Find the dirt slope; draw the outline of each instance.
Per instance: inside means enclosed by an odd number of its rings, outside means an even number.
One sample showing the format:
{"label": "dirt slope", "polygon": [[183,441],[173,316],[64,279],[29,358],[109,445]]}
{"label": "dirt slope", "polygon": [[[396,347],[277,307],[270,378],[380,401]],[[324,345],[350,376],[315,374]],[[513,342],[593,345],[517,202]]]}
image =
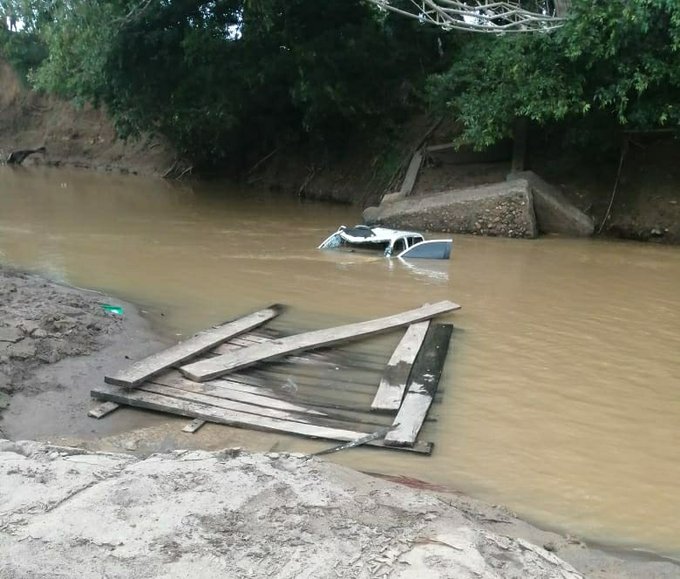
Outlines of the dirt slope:
{"label": "dirt slope", "polygon": [[8,63],[0,59],[0,149],[0,159],[5,159],[11,150],[46,146],[47,154],[30,157],[25,163],[42,163],[145,174],[163,174],[173,163],[174,153],[161,138],[146,137],[134,142],[123,142],[117,138],[112,125],[103,111],[91,107],[77,108],[66,102],[30,91],[26,88]]}

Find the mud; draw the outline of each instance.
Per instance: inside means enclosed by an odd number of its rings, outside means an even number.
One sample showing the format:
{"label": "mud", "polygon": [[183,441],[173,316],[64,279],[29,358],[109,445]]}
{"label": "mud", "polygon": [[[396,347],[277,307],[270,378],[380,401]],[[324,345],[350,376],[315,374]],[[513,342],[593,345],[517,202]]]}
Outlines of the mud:
{"label": "mud", "polygon": [[[55,422],[66,422],[77,407],[85,416],[89,402],[89,388],[101,381],[104,371],[125,365],[140,349],[150,351],[161,347],[162,342],[131,306],[98,293],[74,288],[46,280],[38,276],[0,267],[0,408],[0,432],[8,436],[35,436]],[[122,316],[106,312],[101,306],[112,302],[124,308]]]}

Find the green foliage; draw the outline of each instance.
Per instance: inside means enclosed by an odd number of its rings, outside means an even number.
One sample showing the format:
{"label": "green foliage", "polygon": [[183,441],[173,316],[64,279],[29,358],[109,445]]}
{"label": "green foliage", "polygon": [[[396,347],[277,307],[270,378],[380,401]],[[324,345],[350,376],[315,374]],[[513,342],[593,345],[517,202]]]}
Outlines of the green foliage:
{"label": "green foliage", "polygon": [[21,76],[26,80],[31,72],[41,64],[47,55],[47,48],[43,40],[37,31],[38,22],[45,16],[38,8],[45,3],[34,0],[0,0],[0,56],[6,59]]}
{"label": "green foliage", "polygon": [[614,124],[628,128],[646,129],[664,126],[677,126],[680,121],[680,62],[677,55],[680,42],[680,3],[670,0],[612,0],[594,3],[588,0],[574,0],[569,21],[561,30],[551,34],[513,35],[497,38],[471,36],[449,70],[430,80],[430,97],[433,104],[458,118],[465,127],[460,141],[483,147],[509,135],[515,117],[525,117],[540,125],[569,122],[582,118],[606,116]]}
{"label": "green foliage", "polygon": [[106,105],[123,137],[154,129],[166,135],[174,144],[200,164],[230,160],[238,165],[284,142],[312,139],[330,147],[344,144],[350,134],[369,128],[373,131],[405,110],[403,85],[438,69],[422,63],[438,62],[438,31],[381,13],[361,0],[108,0],[62,0],[51,4],[52,18],[41,27],[50,55],[32,77],[37,87],[74,99]]}

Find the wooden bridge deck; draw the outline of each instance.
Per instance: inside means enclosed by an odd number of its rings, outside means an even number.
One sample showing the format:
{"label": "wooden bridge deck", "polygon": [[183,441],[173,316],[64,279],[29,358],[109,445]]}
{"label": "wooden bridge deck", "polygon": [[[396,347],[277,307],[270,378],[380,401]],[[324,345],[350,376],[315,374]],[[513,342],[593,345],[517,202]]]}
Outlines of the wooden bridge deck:
{"label": "wooden bridge deck", "polygon": [[[366,445],[425,454],[431,454],[433,443],[417,440],[431,404],[435,401],[437,384],[448,348],[452,325],[415,322],[406,331],[393,353],[366,342],[366,348],[342,347],[324,348],[259,362],[210,380],[200,382],[189,379],[178,370],[187,359],[186,350],[176,346],[168,350],[182,350],[176,361],[159,370],[158,360],[168,360],[167,351],[153,356],[149,376],[143,374],[144,361],[138,362],[129,370],[91,391],[92,397],[105,403],[105,409],[95,409],[89,414],[99,419],[120,404],[173,414],[195,419],[185,430],[192,433],[205,421],[240,427],[340,441],[356,441],[387,427],[391,428],[382,439],[368,441]],[[219,360],[255,347],[260,350],[270,344],[284,343],[294,337],[272,328],[263,327],[235,335],[206,351],[205,346],[209,331],[200,333],[202,350],[190,360]],[[129,377],[134,386],[120,385],[123,376]],[[223,325],[215,331],[226,336]]]}

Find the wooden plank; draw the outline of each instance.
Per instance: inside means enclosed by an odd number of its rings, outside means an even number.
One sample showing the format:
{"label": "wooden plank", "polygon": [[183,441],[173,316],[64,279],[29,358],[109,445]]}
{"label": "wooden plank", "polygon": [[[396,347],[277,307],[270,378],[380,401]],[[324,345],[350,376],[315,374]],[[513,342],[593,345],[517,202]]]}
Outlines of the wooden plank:
{"label": "wooden plank", "polygon": [[138,386],[140,390],[183,400],[205,404],[238,412],[308,424],[333,428],[349,429],[360,431],[370,430],[381,425],[373,421],[368,420],[362,421],[351,420],[323,415],[321,412],[304,408],[300,411],[286,411],[253,404],[244,403],[232,400],[215,391],[205,394],[199,391],[191,391],[184,388],[172,387],[148,382]]}
{"label": "wooden plank", "polygon": [[413,364],[426,336],[430,324],[429,320],[410,325],[394,352],[388,363],[371,406],[373,411],[393,411],[398,410],[401,404]]}
{"label": "wooden plank", "polygon": [[244,392],[238,389],[234,390],[233,385],[226,381],[217,380],[200,383],[193,382],[181,377],[171,376],[162,376],[158,378],[153,378],[151,382],[161,385],[168,386],[191,392],[228,400],[269,408],[301,413],[307,416],[317,416],[345,422],[378,426],[384,425],[384,421],[378,420],[376,416],[371,414],[364,410],[363,412],[356,411],[349,413],[318,405],[296,404],[296,403],[286,401],[272,395],[267,396],[262,393]]}
{"label": "wooden plank", "polygon": [[143,391],[200,403],[238,412],[279,419],[297,421],[307,421],[304,415],[307,414],[310,419],[314,416],[318,416],[320,413],[312,411],[307,413],[305,408],[299,412],[294,413],[290,411],[256,405],[217,397],[191,391],[186,389],[162,385],[151,382],[145,382],[137,388]]}
{"label": "wooden plank", "polygon": [[414,154],[411,160],[399,193],[404,196],[410,195],[415,185],[423,159],[423,153],[418,149]]}
{"label": "wooden plank", "polygon": [[378,319],[310,332],[273,340],[267,343],[259,344],[216,357],[192,363],[180,368],[184,375],[194,381],[206,381],[251,365],[255,363],[303,351],[388,331],[395,328],[431,318],[437,315],[459,309],[459,305],[449,301],[443,301],[432,305],[425,305],[420,308],[399,314]]}
{"label": "wooden plank", "polygon": [[237,335],[252,329],[277,316],[284,309],[279,305],[274,305],[268,308],[200,333],[189,339],[165,350],[137,362],[128,368],[113,376],[104,377],[107,383],[131,388],[139,385],[152,376],[166,369],[184,362],[197,355],[207,351],[221,343]]}
{"label": "wooden plank", "polygon": [[[349,430],[330,428],[237,412],[208,405],[183,400],[135,389],[122,389],[104,385],[90,392],[93,397],[102,400],[108,400],[135,407],[169,413],[237,427],[247,427],[260,430],[284,433],[331,440],[352,441],[363,438],[367,433]],[[421,454],[431,454],[433,445],[429,443],[421,443],[405,449]],[[372,441],[369,446],[385,447],[380,441]]]}
{"label": "wooden plank", "polygon": [[120,405],[114,402],[105,402],[92,409],[88,412],[88,416],[94,418],[99,419],[105,416],[118,409]]}
{"label": "wooden plank", "polygon": [[154,384],[182,389],[188,392],[216,397],[276,410],[281,410],[287,412],[296,412],[319,416],[326,416],[325,413],[273,397],[230,389],[227,383],[219,384],[215,382],[196,383],[181,377],[161,377],[151,379]]}
{"label": "wooden plank", "polygon": [[383,442],[389,446],[410,446],[414,444],[432,403],[448,351],[453,326],[449,324],[436,324],[429,329],[423,346],[415,362],[412,370],[407,393],[399,411],[394,420],[395,429],[388,433]]}
{"label": "wooden plank", "polygon": [[[377,370],[382,371],[384,368],[384,363],[362,359],[358,356],[332,352],[326,352],[322,353],[308,353],[301,355],[288,356],[282,361],[288,364],[310,365],[314,367],[328,368],[349,367],[365,370]],[[251,339],[246,336],[242,336],[232,339],[227,343],[219,345],[210,352],[210,355],[217,355],[229,353],[242,348],[249,347],[256,344],[260,344],[272,341],[266,338],[258,339]]]}
{"label": "wooden plank", "polygon": [[443,143],[445,144],[434,145],[426,147],[426,152],[431,153],[441,152],[442,151],[455,149],[457,146],[452,143]]}
{"label": "wooden plank", "polygon": [[203,426],[206,424],[206,421],[196,418],[186,425],[182,430],[183,432],[192,434],[199,430]]}

